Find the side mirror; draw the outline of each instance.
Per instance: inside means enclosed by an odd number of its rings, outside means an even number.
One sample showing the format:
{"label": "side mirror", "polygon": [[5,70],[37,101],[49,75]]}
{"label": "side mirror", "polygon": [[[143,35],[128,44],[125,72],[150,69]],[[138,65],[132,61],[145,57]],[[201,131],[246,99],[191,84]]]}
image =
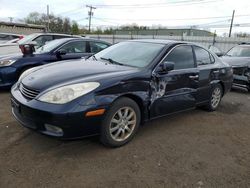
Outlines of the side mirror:
{"label": "side mirror", "polygon": [[175,63],[173,62],[165,61],[157,68],[157,72],[160,74],[165,74],[170,71],[175,69],[174,68]]}
{"label": "side mirror", "polygon": [[59,57],[63,55],[66,55],[67,52],[65,51],[67,50],[61,49],[57,51],[56,52],[56,56]]}

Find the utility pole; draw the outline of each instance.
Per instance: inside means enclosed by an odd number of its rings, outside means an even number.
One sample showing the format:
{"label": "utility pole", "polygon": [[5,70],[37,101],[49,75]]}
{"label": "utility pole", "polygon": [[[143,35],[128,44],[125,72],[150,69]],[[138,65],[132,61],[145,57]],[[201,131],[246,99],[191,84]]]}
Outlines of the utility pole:
{"label": "utility pole", "polygon": [[235,10],[233,10],[232,18],[231,21],[229,33],[229,37],[231,37],[232,30],[234,18]]}
{"label": "utility pole", "polygon": [[89,19],[89,34],[91,30],[91,18],[94,14],[92,10],[97,8],[95,7],[94,7],[91,5],[86,5],[86,7],[88,7],[90,9],[88,13]]}
{"label": "utility pole", "polygon": [[49,27],[50,23],[49,12],[49,5],[47,5],[47,32],[49,32],[50,28]]}
{"label": "utility pole", "polygon": [[13,17],[8,17],[11,23],[13,22]]}

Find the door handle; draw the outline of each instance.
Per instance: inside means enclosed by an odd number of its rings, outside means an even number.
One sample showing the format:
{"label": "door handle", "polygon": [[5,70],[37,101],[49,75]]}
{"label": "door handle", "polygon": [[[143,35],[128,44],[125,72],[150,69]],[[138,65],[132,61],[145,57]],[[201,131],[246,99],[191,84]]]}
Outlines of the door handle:
{"label": "door handle", "polygon": [[193,75],[195,76],[191,75],[188,77],[191,79],[198,79],[199,77],[199,75]]}

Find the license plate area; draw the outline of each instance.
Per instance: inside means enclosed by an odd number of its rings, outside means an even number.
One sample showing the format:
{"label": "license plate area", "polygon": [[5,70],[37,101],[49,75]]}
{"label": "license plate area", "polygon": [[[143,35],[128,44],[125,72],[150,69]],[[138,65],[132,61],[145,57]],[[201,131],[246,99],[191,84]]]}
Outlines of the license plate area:
{"label": "license plate area", "polygon": [[11,99],[11,104],[12,108],[18,112],[19,113],[21,113],[21,108],[19,103],[17,102],[12,98]]}

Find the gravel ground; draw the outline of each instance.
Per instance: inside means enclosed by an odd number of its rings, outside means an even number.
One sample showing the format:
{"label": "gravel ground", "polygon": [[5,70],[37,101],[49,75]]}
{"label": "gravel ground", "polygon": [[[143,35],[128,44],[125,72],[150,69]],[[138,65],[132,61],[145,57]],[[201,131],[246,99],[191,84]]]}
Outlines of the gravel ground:
{"label": "gravel ground", "polygon": [[38,134],[20,126],[14,119],[11,114],[9,93],[3,90],[0,95],[0,187],[74,187],[172,187],[223,187],[227,188],[244,187],[250,187],[250,94],[243,91],[232,91],[224,97],[220,107],[216,112],[207,112],[199,109],[151,121],[141,128],[134,140],[124,147],[113,149],[103,147],[98,141],[97,137],[73,141],[63,141]]}

